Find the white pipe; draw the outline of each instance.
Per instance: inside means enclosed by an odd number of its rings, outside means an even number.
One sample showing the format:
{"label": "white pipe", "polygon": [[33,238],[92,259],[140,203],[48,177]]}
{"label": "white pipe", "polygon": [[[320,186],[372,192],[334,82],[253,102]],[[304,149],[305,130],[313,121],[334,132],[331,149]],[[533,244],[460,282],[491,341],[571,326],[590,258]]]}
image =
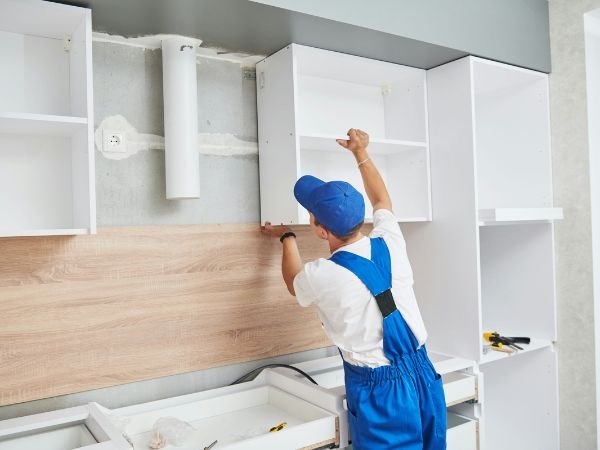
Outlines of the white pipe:
{"label": "white pipe", "polygon": [[201,41],[195,39],[179,37],[172,37],[162,41],[163,83],[164,107],[165,145],[166,199],[175,199],[198,198],[200,194],[200,176],[198,144],[198,127],[196,61],[196,50]]}

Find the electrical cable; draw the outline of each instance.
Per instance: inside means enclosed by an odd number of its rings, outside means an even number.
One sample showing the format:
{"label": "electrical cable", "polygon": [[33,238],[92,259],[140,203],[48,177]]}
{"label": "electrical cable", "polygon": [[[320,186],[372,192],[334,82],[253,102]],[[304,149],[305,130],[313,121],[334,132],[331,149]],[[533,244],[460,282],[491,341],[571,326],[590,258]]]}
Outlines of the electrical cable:
{"label": "electrical cable", "polygon": [[285,364],[268,364],[260,367],[251,371],[245,375],[239,378],[230,385],[234,385],[245,382],[251,381],[257,377],[264,369],[273,368],[286,368],[294,371],[300,374],[309,380],[312,384],[318,385],[318,383],[309,375],[303,371],[293,366]]}

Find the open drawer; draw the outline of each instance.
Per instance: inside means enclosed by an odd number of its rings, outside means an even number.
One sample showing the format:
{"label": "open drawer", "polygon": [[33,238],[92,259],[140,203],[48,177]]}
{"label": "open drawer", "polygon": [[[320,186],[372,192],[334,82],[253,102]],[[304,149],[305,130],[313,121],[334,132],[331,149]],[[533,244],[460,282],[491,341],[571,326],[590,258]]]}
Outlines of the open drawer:
{"label": "open drawer", "polygon": [[447,426],[447,450],[477,450],[478,435],[478,425],[477,421],[460,415],[448,412]]}
{"label": "open drawer", "polygon": [[94,450],[131,450],[131,446],[123,437],[117,429],[100,411],[94,403],[87,405],[1,421],[0,426],[0,450],[31,450],[35,449],[52,450],[73,450],[77,449]]}
{"label": "open drawer", "polygon": [[[152,430],[157,419],[169,417],[184,421],[191,425],[183,446],[172,446],[167,442],[166,449],[196,450],[209,446],[212,442],[218,441],[218,450],[260,449],[265,450],[290,450],[316,448],[337,443],[337,419],[335,415],[270,384],[265,374],[252,382],[114,410],[110,414],[111,420],[118,425],[133,444],[135,449],[147,449],[152,436]],[[280,431],[272,433],[268,430],[284,421],[288,425]]]}
{"label": "open drawer", "polygon": [[477,391],[476,376],[474,375],[462,372],[452,372],[442,376],[446,403],[448,407],[471,400],[477,399]]}

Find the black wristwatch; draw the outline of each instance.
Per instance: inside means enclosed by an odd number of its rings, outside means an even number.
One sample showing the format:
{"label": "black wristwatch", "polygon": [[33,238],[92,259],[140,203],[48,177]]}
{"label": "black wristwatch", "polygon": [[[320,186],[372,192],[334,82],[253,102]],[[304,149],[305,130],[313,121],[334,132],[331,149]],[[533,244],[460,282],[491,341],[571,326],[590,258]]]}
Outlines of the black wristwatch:
{"label": "black wristwatch", "polygon": [[296,238],[296,234],[293,232],[290,231],[285,233],[280,237],[280,241],[282,244],[284,240],[289,237],[293,237]]}

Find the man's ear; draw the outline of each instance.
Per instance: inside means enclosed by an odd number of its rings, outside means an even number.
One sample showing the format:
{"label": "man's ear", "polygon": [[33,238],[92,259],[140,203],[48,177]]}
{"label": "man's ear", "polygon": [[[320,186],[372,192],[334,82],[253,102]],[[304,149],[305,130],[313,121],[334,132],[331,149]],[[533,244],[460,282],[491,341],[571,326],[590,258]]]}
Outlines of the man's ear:
{"label": "man's ear", "polygon": [[317,227],[318,233],[320,238],[324,240],[328,240],[329,236],[329,232],[323,226],[319,225]]}

